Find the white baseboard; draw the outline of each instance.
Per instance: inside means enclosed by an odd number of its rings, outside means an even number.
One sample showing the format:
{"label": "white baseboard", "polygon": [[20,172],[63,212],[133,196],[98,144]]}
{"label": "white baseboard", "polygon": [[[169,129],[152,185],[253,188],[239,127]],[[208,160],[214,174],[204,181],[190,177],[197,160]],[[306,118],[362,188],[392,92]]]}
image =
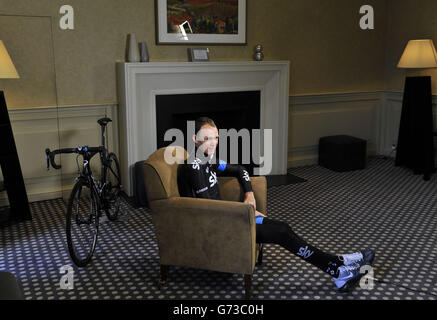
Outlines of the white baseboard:
{"label": "white baseboard", "polygon": [[[318,164],[318,146],[311,146],[313,147],[302,148],[299,152],[295,152],[294,155],[288,155],[288,168],[293,168],[305,166],[316,165]],[[367,156],[370,157],[377,155],[376,148],[368,143],[367,152]]]}

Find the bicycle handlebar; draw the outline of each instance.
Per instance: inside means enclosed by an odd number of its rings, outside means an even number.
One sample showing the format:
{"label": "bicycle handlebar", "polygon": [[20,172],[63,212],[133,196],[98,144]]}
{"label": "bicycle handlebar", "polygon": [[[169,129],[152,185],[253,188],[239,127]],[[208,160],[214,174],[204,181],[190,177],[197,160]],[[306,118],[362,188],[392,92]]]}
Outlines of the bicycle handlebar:
{"label": "bicycle handlebar", "polygon": [[50,164],[56,169],[60,169],[61,165],[56,164],[54,159],[56,154],[60,154],[65,153],[65,154],[72,153],[84,154],[89,153],[93,153],[95,154],[103,151],[105,147],[94,147],[82,146],[84,147],[71,148],[67,148],[50,151],[50,149],[49,148],[45,149],[47,164],[47,170],[49,170]]}

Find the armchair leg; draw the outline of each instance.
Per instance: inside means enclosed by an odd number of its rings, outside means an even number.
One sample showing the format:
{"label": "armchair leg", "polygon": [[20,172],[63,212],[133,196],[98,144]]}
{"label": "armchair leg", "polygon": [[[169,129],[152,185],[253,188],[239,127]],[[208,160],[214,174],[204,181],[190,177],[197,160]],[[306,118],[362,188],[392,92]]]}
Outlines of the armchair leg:
{"label": "armchair leg", "polygon": [[160,289],[165,285],[167,280],[168,272],[169,267],[166,265],[160,265],[160,278],[157,284],[158,288],[159,289]]}
{"label": "armchair leg", "polygon": [[258,246],[260,246],[258,255],[257,264],[258,265],[262,265],[263,248],[263,244],[262,243]]}
{"label": "armchair leg", "polygon": [[251,295],[252,277],[250,274],[246,274],[244,275],[245,291],[245,299],[248,300],[250,299]]}

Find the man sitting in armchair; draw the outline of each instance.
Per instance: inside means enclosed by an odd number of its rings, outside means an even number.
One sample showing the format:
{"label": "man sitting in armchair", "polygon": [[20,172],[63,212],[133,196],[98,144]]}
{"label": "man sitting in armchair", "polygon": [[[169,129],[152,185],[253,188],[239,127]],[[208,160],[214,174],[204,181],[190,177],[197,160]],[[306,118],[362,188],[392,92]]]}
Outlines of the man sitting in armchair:
{"label": "man sitting in armchair", "polygon": [[195,144],[195,154],[204,156],[195,157],[191,163],[182,164],[178,172],[178,186],[181,196],[188,197],[221,200],[218,185],[217,174],[237,177],[245,193],[244,202],[253,205],[255,209],[256,231],[256,243],[271,243],[280,245],[292,253],[312,264],[331,276],[336,286],[342,291],[347,291],[357,284],[362,275],[360,268],[364,265],[370,265],[374,258],[374,251],[367,249],[349,254],[335,255],[324,252],[313,246],[297,235],[287,223],[266,217],[263,213],[256,210],[256,203],[251,184],[249,174],[243,166],[229,164],[221,160],[214,164],[211,161],[218,145],[218,130],[213,120],[204,116],[196,120],[195,125],[196,134],[192,137]]}

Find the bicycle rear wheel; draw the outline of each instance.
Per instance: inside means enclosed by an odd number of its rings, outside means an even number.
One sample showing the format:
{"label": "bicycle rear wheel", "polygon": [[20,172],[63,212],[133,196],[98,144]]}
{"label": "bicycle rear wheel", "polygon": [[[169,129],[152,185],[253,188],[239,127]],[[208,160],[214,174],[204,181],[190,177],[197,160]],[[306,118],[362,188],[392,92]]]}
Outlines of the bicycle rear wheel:
{"label": "bicycle rear wheel", "polygon": [[87,183],[81,180],[79,180],[75,185],[70,196],[67,208],[67,217],[66,226],[67,242],[70,255],[73,261],[77,266],[82,267],[88,264],[91,259],[96,247],[99,225],[97,205],[95,196]]}
{"label": "bicycle rear wheel", "polygon": [[105,185],[106,183],[105,200],[106,204],[105,207],[105,211],[108,219],[112,221],[117,219],[120,209],[121,186],[120,169],[119,163],[117,157],[113,152],[108,155],[107,162],[105,168]]}

